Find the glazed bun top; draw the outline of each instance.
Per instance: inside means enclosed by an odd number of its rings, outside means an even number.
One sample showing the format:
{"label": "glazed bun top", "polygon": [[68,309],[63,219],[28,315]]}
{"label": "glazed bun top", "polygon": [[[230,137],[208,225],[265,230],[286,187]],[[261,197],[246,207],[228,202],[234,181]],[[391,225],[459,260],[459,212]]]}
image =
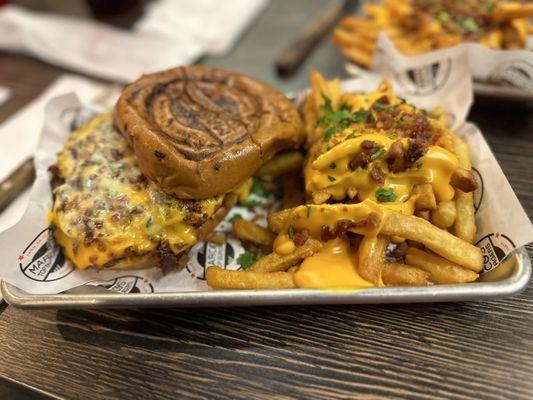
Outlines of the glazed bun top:
{"label": "glazed bun top", "polygon": [[177,68],[143,76],[125,88],[116,105],[115,117],[118,128],[129,140],[138,158],[141,172],[157,184],[166,192],[183,199],[203,199],[229,192],[255,173],[264,163],[280,150],[298,148],[304,139],[303,125],[298,112],[292,102],[276,89],[242,74],[200,66]]}

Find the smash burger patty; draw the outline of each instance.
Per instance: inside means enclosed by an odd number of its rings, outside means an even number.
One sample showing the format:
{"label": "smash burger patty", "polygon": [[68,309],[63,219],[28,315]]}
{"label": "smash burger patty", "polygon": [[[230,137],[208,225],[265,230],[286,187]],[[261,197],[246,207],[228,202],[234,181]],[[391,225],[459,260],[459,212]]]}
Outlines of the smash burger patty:
{"label": "smash burger patty", "polygon": [[50,217],[51,224],[55,227],[54,234],[58,244],[62,246],[67,257],[79,268],[95,267],[102,268],[139,268],[156,265],[173,268],[180,263],[180,256],[192,245],[203,238],[220,222],[235,202],[239,192],[242,197],[247,197],[249,184],[245,183],[235,192],[202,200],[181,200],[166,194],[140,172],[138,160],[125,139],[114,127],[111,114],[105,114],[97,117],[70,135],[63,150],[58,154],[57,163],[52,169],[55,177],[54,202]]}
{"label": "smash burger patty", "polygon": [[146,75],[125,88],[116,105],[116,122],[119,129],[129,141],[139,159],[139,166],[144,175],[158,183],[162,190],[179,198],[196,199],[205,199],[231,191],[252,175],[267,161],[279,151],[298,148],[304,140],[303,124],[296,108],[282,93],[270,86],[239,73],[219,70],[201,66],[177,67],[158,73]]}
{"label": "smash burger patty", "polygon": [[115,107],[115,116],[103,115],[71,134],[53,169],[58,185],[53,189],[54,203],[50,218],[56,240],[64,248],[66,256],[79,268],[138,268],[156,265],[167,267],[183,265],[185,251],[210,233],[223,218],[239,197],[246,198],[251,185],[251,176],[269,159],[280,151],[299,147],[304,139],[303,125],[296,107],[281,93],[269,86],[237,73],[196,66],[182,67],[144,76],[125,88]]}

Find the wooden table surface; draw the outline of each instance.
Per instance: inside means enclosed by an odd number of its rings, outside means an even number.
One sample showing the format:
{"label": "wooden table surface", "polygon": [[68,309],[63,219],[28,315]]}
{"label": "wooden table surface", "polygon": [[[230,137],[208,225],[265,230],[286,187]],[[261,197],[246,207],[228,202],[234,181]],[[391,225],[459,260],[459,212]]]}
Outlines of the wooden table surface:
{"label": "wooden table surface", "polygon": [[[533,398],[533,289],[531,285],[524,293],[513,298],[485,302],[398,305],[279,307],[218,309],[97,310],[85,311],[24,311],[0,305],[0,398],[27,399],[46,397],[43,393],[70,399],[136,399],[241,398],[245,399],[334,398],[529,399]],[[314,66],[329,76],[342,73],[342,59],[328,40],[323,43],[295,78],[282,82],[273,75],[272,63],[274,57],[302,25],[324,5],[318,1],[273,2],[232,53],[225,57],[203,60],[206,64],[238,69],[275,84],[284,91],[305,87],[309,69]],[[481,127],[505,173],[529,216],[533,216],[533,120],[531,105],[496,102],[477,102],[469,117]],[[63,71],[26,57],[0,54],[0,84],[13,88],[14,98],[0,109],[0,119],[4,119],[38,94]],[[15,394],[16,381],[26,386]]]}

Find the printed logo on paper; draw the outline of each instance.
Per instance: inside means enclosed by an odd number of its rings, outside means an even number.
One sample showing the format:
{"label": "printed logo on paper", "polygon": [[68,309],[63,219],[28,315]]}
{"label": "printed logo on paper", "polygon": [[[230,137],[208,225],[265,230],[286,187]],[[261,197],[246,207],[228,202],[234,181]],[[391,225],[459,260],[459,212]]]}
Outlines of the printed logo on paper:
{"label": "printed logo on paper", "polygon": [[46,282],[55,281],[64,278],[75,269],[69,263],[65,263],[65,257],[60,247],[56,244],[52,234],[52,228],[46,228],[38,234],[36,238],[22,251],[18,257],[19,268],[24,275],[30,279],[37,281]]}
{"label": "printed logo on paper", "polygon": [[476,214],[479,209],[483,200],[484,192],[484,183],[483,178],[480,172],[476,168],[472,167],[472,171],[478,183],[479,183],[479,187],[473,193],[473,200],[475,212]]}
{"label": "printed logo on paper", "polygon": [[87,283],[87,285],[100,286],[112,291],[126,294],[129,293],[154,293],[154,286],[150,283],[148,279],[141,276],[131,275],[124,275],[111,280],[103,281],[94,281]]}
{"label": "printed logo on paper", "polygon": [[484,262],[483,271],[488,272],[500,263],[509,253],[515,249],[515,246],[512,240],[507,236],[499,232],[495,232],[487,235],[479,240],[476,244],[476,246],[480,247],[483,255]]}
{"label": "printed logo on paper", "polygon": [[498,65],[489,75],[488,82],[515,87],[528,91],[533,91],[533,64],[522,59],[517,59],[504,62]]}
{"label": "printed logo on paper", "polygon": [[435,62],[427,65],[411,68],[395,74],[395,78],[406,93],[413,95],[422,96],[426,96],[434,93],[444,86],[449,79],[451,73],[452,63],[451,58],[440,62]]}
{"label": "printed logo on paper", "polygon": [[221,244],[210,242],[201,242],[192,247],[189,253],[189,262],[185,269],[189,272],[191,278],[201,280],[205,280],[205,271],[207,267],[215,265],[225,268],[230,265],[235,263],[236,255],[240,254],[243,251],[241,245],[235,239],[228,237],[225,238],[225,243]]}

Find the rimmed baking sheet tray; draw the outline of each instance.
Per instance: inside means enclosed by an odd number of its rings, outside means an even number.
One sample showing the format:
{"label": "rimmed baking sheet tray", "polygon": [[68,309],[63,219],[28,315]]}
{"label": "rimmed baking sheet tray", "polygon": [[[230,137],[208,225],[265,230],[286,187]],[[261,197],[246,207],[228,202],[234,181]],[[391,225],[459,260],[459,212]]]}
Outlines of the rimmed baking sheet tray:
{"label": "rimmed baking sheet tray", "polygon": [[242,306],[334,304],[370,304],[466,301],[491,299],[511,296],[520,293],[528,284],[531,274],[531,261],[524,246],[509,254],[499,267],[483,275],[480,282],[468,284],[427,286],[428,287],[394,287],[351,290],[317,290],[299,289],[277,290],[242,290],[153,293],[147,294],[132,293],[122,294],[98,287],[83,286],[60,294],[44,295],[31,295],[5,282],[1,282],[1,291],[6,302],[13,306],[29,309],[131,308],[182,307],[219,307]]}

